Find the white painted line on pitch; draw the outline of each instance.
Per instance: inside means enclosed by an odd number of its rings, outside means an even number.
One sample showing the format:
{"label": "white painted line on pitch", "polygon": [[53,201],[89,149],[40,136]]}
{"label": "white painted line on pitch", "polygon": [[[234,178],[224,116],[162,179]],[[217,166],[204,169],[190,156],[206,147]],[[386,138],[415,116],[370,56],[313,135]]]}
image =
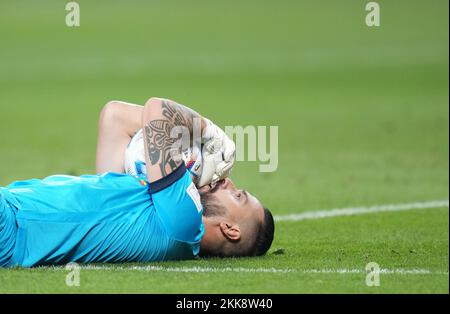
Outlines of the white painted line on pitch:
{"label": "white painted line on pitch", "polygon": [[[82,265],[82,264],[78,266],[82,270],[93,270],[132,271],[155,272],[164,272],[187,273],[224,273],[228,272],[247,273],[286,273],[297,272],[293,269],[262,268],[228,267],[181,267],[148,266],[131,266],[87,265]],[[65,270],[65,266],[43,266],[37,268],[43,268],[57,270]]]}
{"label": "white painted line on pitch", "polygon": [[[222,267],[174,267],[152,266],[105,266],[89,265],[80,265],[80,270],[94,270],[117,271],[131,271],[154,272],[194,273],[292,273],[315,274],[365,274],[368,272],[363,269],[295,269],[289,268],[285,269],[269,268]],[[449,275],[449,271],[434,271],[426,269],[380,269],[380,274],[390,275],[394,274],[405,275]],[[65,267],[52,266],[42,268],[50,268],[56,270],[65,270]]]}
{"label": "white painted line on pitch", "polygon": [[[449,271],[433,271],[426,269],[380,269],[380,274],[387,274],[387,275],[391,274],[412,275],[449,275]],[[367,274],[368,272],[362,269],[311,269],[307,270],[300,271],[304,273],[323,274],[363,274],[361,273]]]}
{"label": "white painted line on pitch", "polygon": [[311,211],[296,214],[280,215],[274,216],[275,221],[298,221],[310,219],[317,219],[341,216],[348,216],[384,212],[403,211],[419,209],[427,209],[449,207],[449,200],[436,200],[432,201],[420,202],[413,203],[380,205],[365,207],[361,207],[339,208],[327,210]]}

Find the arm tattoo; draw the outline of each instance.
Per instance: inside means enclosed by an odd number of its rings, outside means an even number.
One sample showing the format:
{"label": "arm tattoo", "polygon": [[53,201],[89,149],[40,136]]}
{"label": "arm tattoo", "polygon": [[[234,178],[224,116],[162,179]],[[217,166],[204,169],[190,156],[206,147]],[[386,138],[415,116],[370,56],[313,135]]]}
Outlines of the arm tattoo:
{"label": "arm tattoo", "polygon": [[171,101],[167,100],[163,100],[161,105],[162,107],[162,114],[164,118],[152,120],[145,126],[145,134],[148,144],[148,154],[151,164],[155,165],[159,164],[160,170],[163,177],[174,170],[183,162],[181,158],[176,158],[181,156],[181,151],[174,151],[173,146],[178,139],[170,136],[172,129],[177,126],[187,127],[192,136],[192,132],[193,118],[195,113],[187,108]]}

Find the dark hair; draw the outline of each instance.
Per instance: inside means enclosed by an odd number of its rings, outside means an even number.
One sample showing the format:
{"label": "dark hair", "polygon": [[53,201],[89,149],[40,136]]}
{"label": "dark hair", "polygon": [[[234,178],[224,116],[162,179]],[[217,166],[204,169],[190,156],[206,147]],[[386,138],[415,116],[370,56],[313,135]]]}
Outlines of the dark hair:
{"label": "dark hair", "polygon": [[254,238],[250,243],[246,242],[237,245],[235,244],[229,251],[228,249],[226,254],[222,253],[221,256],[232,256],[236,257],[255,256],[261,256],[265,254],[269,249],[273,241],[275,228],[274,221],[273,217],[271,213],[267,208],[263,207],[264,213],[264,219],[262,223],[257,226],[256,231]]}
{"label": "dark hair", "polygon": [[253,256],[260,256],[265,254],[269,249],[273,241],[274,237],[275,226],[273,217],[269,209],[264,207],[264,220],[260,226],[252,250]]}
{"label": "dark hair", "polygon": [[[228,242],[223,248],[215,248],[207,252],[201,251],[200,255],[204,257],[210,257],[214,256],[223,257],[233,257],[256,256],[264,255],[269,249],[273,241],[275,228],[273,216],[269,210],[263,206],[264,214],[264,219],[261,223],[257,223],[256,227],[254,228],[255,232],[249,241],[241,241],[237,243]],[[203,206],[203,214],[205,217],[216,216],[223,216],[226,210],[223,205],[214,201],[215,199],[206,195],[202,195],[201,199]]]}

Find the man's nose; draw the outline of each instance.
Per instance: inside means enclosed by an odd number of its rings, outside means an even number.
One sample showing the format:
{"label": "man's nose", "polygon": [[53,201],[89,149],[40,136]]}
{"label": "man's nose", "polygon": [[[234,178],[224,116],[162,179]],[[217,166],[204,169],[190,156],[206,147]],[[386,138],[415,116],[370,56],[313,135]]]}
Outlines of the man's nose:
{"label": "man's nose", "polygon": [[230,180],[232,179],[226,178],[225,178],[221,187],[224,189],[234,188],[234,185],[232,181]]}

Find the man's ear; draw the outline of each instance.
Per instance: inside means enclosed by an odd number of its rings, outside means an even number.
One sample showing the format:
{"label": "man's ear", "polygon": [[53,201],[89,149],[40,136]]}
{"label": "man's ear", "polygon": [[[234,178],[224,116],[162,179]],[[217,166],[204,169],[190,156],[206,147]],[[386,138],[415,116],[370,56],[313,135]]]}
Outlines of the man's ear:
{"label": "man's ear", "polygon": [[241,235],[240,229],[238,225],[233,223],[227,222],[221,222],[220,224],[220,228],[222,232],[225,236],[228,239],[232,241],[236,241],[240,239]]}

